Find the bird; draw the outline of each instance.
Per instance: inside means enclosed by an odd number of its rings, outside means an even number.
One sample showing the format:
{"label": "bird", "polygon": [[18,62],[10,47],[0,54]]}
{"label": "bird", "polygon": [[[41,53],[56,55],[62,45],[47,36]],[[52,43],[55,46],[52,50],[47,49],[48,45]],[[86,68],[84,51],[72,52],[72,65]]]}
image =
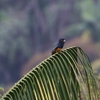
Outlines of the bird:
{"label": "bird", "polygon": [[56,53],[61,51],[66,41],[65,39],[61,38],[61,40],[60,38],[58,42],[52,50],[52,55]]}

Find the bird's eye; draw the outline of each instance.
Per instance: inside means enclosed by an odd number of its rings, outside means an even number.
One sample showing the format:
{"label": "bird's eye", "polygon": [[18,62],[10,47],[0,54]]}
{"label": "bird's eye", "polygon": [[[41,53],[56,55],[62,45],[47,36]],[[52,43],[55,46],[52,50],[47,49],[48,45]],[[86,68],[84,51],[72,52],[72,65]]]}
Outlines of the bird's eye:
{"label": "bird's eye", "polygon": [[64,41],[64,39],[61,40]]}

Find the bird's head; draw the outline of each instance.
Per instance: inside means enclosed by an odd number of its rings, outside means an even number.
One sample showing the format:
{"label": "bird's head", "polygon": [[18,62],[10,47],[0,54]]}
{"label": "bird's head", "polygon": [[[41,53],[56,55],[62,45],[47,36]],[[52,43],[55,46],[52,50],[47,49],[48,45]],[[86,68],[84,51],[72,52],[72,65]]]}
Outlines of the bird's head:
{"label": "bird's head", "polygon": [[59,43],[63,43],[63,44],[67,41],[65,39],[61,38],[60,40],[59,38]]}
{"label": "bird's head", "polygon": [[58,45],[60,48],[63,48],[64,45],[66,40],[62,38],[60,40],[59,38]]}

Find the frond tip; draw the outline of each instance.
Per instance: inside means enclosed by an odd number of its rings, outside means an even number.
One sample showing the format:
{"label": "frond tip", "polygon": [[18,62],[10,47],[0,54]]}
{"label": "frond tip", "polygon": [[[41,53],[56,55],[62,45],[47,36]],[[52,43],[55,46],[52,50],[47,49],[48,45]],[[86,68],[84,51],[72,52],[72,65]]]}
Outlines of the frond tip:
{"label": "frond tip", "polygon": [[97,89],[98,87],[97,82],[93,73],[93,71],[91,65],[87,56],[80,47],[71,47],[53,55],[48,58],[42,62],[34,68],[28,73],[11,88],[2,98],[2,100],[84,100],[100,100]]}

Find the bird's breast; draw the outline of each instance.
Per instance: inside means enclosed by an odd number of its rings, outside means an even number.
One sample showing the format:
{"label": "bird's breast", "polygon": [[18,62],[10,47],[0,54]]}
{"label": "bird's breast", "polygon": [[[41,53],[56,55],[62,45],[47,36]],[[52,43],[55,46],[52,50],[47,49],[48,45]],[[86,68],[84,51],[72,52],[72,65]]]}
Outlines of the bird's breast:
{"label": "bird's breast", "polygon": [[57,48],[56,51],[57,52],[61,51],[61,48]]}

